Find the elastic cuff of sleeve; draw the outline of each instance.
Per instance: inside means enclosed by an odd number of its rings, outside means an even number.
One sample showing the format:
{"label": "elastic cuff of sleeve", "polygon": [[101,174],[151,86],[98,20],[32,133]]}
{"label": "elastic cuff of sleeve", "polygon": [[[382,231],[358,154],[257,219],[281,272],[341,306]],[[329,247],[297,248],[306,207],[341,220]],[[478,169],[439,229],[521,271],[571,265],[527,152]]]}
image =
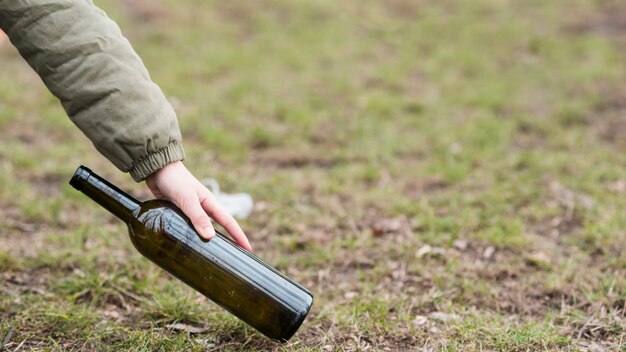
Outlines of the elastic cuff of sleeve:
{"label": "elastic cuff of sleeve", "polygon": [[185,156],[184,151],[181,144],[174,142],[161,149],[138,160],[133,162],[132,168],[128,171],[136,182],[141,182],[150,175],[167,165],[176,161],[184,160]]}

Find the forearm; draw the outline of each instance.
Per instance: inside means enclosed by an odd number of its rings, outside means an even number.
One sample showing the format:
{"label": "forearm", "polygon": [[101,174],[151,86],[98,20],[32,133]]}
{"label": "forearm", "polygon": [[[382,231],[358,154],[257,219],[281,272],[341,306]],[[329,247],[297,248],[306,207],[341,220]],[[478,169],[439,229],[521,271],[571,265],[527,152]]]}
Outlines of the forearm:
{"label": "forearm", "polygon": [[87,135],[99,151],[123,171],[129,171],[135,180],[139,181],[167,164],[184,158],[179,127],[174,111],[157,85],[152,82],[144,65],[129,43],[123,36],[118,26],[88,0],[0,0],[0,29],[4,30],[21,54],[42,79],[50,91],[59,98],[65,110],[74,123]]}

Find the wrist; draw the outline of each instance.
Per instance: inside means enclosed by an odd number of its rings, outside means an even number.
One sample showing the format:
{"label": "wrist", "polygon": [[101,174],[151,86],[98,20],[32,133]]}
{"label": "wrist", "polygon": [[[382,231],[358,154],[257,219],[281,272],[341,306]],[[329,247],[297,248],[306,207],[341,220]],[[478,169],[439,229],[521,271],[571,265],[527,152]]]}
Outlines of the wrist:
{"label": "wrist", "polygon": [[175,161],[165,165],[148,176],[146,177],[146,181],[149,180],[153,180],[157,178],[161,178],[166,175],[173,173],[178,171],[176,170],[181,170],[186,169],[182,161]]}
{"label": "wrist", "polygon": [[140,182],[158,171],[162,170],[169,165],[184,160],[184,152],[182,147],[183,146],[175,142],[173,142],[168,145],[134,162],[132,167],[129,172],[135,181]]}

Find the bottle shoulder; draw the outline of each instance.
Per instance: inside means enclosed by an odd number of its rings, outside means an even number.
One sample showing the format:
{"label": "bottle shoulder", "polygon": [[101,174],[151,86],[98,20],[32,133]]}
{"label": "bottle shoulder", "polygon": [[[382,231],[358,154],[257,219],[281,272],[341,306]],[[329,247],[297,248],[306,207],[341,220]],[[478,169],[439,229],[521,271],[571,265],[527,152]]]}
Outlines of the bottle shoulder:
{"label": "bottle shoulder", "polygon": [[147,224],[157,221],[162,221],[169,220],[173,218],[179,218],[186,219],[185,215],[172,203],[166,200],[153,199],[141,203],[141,204],[134,212],[133,216],[134,220]]}
{"label": "bottle shoulder", "polygon": [[166,233],[170,235],[173,233],[180,235],[188,231],[191,224],[187,217],[172,203],[167,200],[154,200],[144,201],[134,212],[129,225],[131,237],[160,237]]}

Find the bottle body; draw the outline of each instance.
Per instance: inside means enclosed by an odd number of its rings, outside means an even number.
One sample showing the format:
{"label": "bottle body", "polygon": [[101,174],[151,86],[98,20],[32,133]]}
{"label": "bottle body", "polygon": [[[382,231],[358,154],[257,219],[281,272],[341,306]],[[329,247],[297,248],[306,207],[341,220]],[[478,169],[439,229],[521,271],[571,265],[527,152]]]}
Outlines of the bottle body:
{"label": "bottle body", "polygon": [[168,201],[158,200],[139,202],[82,166],[76,172],[70,184],[84,193],[127,223],[131,240],[136,249],[147,258],[253,327],[268,337],[286,341],[296,332],[308,313],[314,299],[309,291],[276,270],[251,253],[239,247],[230,240],[219,234],[209,241],[202,239],[197,233],[189,220],[178,208]]}
{"label": "bottle body", "polygon": [[184,215],[170,203],[165,201],[149,201],[143,203],[129,224],[130,239],[140,253],[158,265],[270,338],[288,340],[296,331],[306,316],[312,304],[313,298],[308,291],[268,265],[252,254],[242,249],[228,239],[219,234],[209,241],[202,239]]}

